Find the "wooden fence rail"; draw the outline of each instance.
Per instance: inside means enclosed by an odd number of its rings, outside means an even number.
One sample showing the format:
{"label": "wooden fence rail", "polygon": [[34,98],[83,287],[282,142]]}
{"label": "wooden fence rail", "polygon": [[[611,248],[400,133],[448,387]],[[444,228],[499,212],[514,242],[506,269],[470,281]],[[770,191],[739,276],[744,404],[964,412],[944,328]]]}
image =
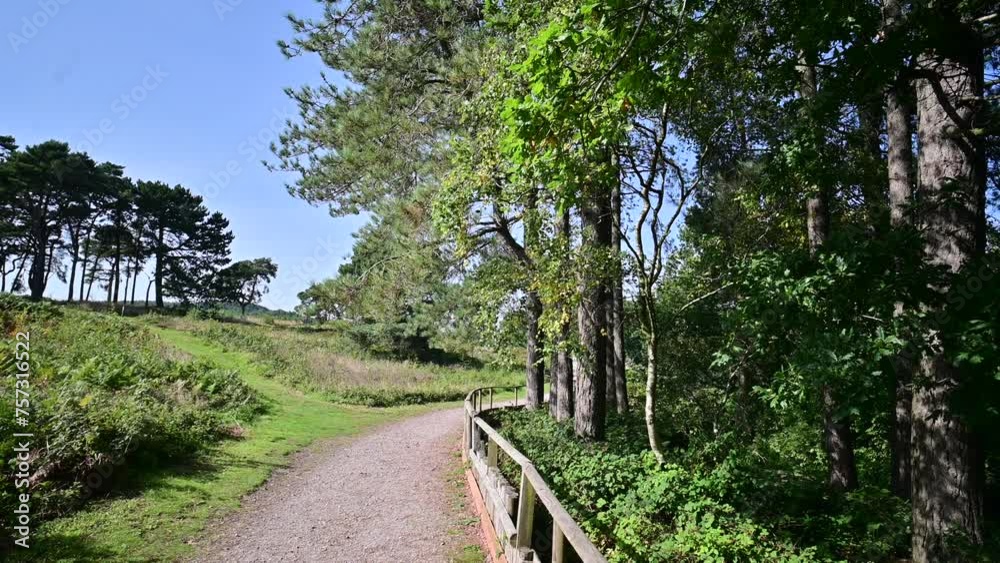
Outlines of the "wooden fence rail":
{"label": "wooden fence rail", "polygon": [[[514,407],[518,406],[518,392],[522,387],[487,387],[471,391],[465,401],[465,419],[463,443],[463,457],[470,462],[472,472],[483,498],[493,529],[508,562],[515,563],[540,561],[538,551],[542,546],[533,544],[533,536],[536,504],[540,503],[552,518],[551,546],[544,546],[546,551],[551,551],[551,563],[566,563],[572,560],[570,550],[584,563],[607,563],[603,556],[559,502],[532,462],[505,439],[479,415],[484,412],[509,406],[494,403],[494,391],[514,391]],[[520,481],[517,490],[501,473],[497,463],[500,450],[520,467]]]}

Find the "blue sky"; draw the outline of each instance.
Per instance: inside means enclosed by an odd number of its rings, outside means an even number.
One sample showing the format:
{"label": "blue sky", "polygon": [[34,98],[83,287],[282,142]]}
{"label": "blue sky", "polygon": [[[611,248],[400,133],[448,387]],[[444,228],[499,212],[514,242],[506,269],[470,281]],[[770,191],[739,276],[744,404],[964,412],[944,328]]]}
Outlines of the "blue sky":
{"label": "blue sky", "polygon": [[[291,308],[297,303],[296,293],[313,281],[331,276],[350,251],[352,233],[364,222],[360,217],[332,219],[324,208],[315,208],[288,195],[284,186],[290,177],[266,171],[259,161],[272,157],[267,146],[277,135],[285,118],[294,116],[294,108],[282,90],[318,80],[321,64],[316,57],[285,60],[275,42],[292,37],[285,14],[309,15],[319,13],[314,0],[259,1],[239,0],[174,0],[167,2],[124,0],[7,0],[0,4],[0,30],[3,34],[0,56],[5,85],[0,91],[0,134],[14,135],[21,147],[53,138],[66,141],[76,150],[85,150],[96,160],[123,164],[129,177],[183,185],[203,195],[209,208],[224,213],[235,234],[232,259],[270,256],[279,264],[279,274],[264,305]],[[65,286],[53,279],[46,294],[65,299]]]}

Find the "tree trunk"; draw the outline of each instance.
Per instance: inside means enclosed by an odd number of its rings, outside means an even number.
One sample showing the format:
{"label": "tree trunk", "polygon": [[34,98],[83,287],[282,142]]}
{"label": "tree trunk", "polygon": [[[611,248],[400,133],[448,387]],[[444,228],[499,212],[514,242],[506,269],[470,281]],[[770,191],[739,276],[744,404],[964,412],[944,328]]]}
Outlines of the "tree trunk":
{"label": "tree trunk", "polygon": [[613,335],[614,319],[614,299],[613,280],[608,283],[607,299],[605,306],[605,317],[603,326],[603,330],[606,336],[605,365],[604,367],[606,392],[607,412],[612,413],[617,411],[617,398],[615,354]]}
{"label": "tree trunk", "polygon": [[28,276],[28,284],[30,292],[30,299],[33,301],[41,301],[45,287],[45,279],[47,259],[46,245],[45,241],[38,241],[32,261]]}
{"label": "tree trunk", "polygon": [[121,273],[120,269],[121,265],[121,258],[116,256],[116,261],[115,265],[113,269],[113,276],[112,280],[113,284],[113,303],[117,304],[119,300],[120,291]]}
{"label": "tree trunk", "polygon": [[646,393],[644,415],[650,448],[659,463],[663,463],[664,458],[655,420],[655,410],[657,398],[657,386],[656,375],[658,358],[657,353],[658,340],[655,325],[646,328]]}
{"label": "tree trunk", "polygon": [[[573,395],[572,412],[570,416],[574,421],[574,430],[576,427],[576,418],[578,414],[577,400],[580,395],[580,383],[584,377],[583,373],[584,363],[579,354],[575,353],[571,355],[571,362],[570,366],[571,372],[573,391]],[[578,314],[580,312],[578,307]]]}
{"label": "tree trunk", "polygon": [[542,335],[538,325],[542,311],[542,303],[537,293],[530,290],[527,294],[527,334],[526,389],[526,408],[531,409],[537,408],[542,404],[544,397],[544,386],[545,376],[544,361],[542,353]]}
{"label": "tree trunk", "polygon": [[612,214],[611,249],[614,254],[614,266],[617,270],[614,279],[612,290],[611,340],[613,344],[612,348],[614,356],[614,381],[617,413],[625,413],[629,410],[625,364],[624,319],[623,272],[621,257],[622,233],[621,223],[622,205],[621,186],[620,182],[616,182],[612,196]]}
{"label": "tree trunk", "polygon": [[892,87],[886,95],[887,115],[889,192],[890,200],[890,219],[893,227],[900,228],[912,224],[908,216],[912,202],[913,170],[912,137],[911,119],[912,111],[908,104],[904,93],[908,85],[904,82]]}
{"label": "tree trunk", "polygon": [[614,272],[609,272],[607,283],[607,295],[605,332],[607,336],[606,366],[607,407],[609,412],[625,412],[620,406],[623,398],[619,398],[618,369],[619,363],[618,352],[621,351],[616,335],[618,327],[618,317],[616,309],[616,297],[618,288],[621,283],[621,264],[620,255],[621,251],[620,230],[620,183],[618,179],[618,161],[616,156],[612,156],[611,160],[612,168],[615,172],[615,180],[612,185],[608,207],[608,215],[604,220],[609,224],[604,227],[609,233],[609,245],[611,253],[611,267]]}
{"label": "tree trunk", "polygon": [[126,261],[125,282],[124,287],[122,293],[122,303],[127,305],[130,284],[132,280],[132,277],[134,268],[132,262],[132,258],[127,256],[125,259]]}
{"label": "tree trunk", "polygon": [[[537,292],[528,288],[526,298],[527,327],[526,342],[527,353],[526,364],[526,409],[537,409],[544,401],[544,387],[545,375],[542,336],[539,325],[543,310],[543,304]],[[530,256],[536,249],[539,228],[538,205],[538,188],[534,187],[529,191],[524,215],[523,256],[522,260],[525,268],[532,273],[535,267]]]}
{"label": "tree trunk", "polygon": [[[891,464],[890,487],[892,493],[901,498],[909,499],[911,492],[911,447],[912,415],[911,411],[912,397],[912,380],[913,364],[901,354],[894,360],[894,402],[890,433],[890,450]],[[901,305],[897,310],[897,315],[903,311]]]}
{"label": "tree trunk", "polygon": [[864,175],[860,178],[862,193],[864,200],[864,213],[871,229],[877,234],[885,232],[885,220],[887,208],[887,186],[882,166],[885,160],[881,148],[881,129],[885,108],[883,101],[880,96],[866,93],[863,99],[858,102],[859,129],[864,145],[863,159]]}
{"label": "tree trunk", "polygon": [[48,249],[47,254],[48,258],[47,258],[44,276],[44,285],[46,287],[52,271],[55,262],[57,241],[53,240]]}
{"label": "tree trunk", "polygon": [[89,301],[90,299],[92,289],[97,277],[100,261],[96,255],[91,269],[91,273],[87,287],[86,300]]}
{"label": "tree trunk", "polygon": [[599,440],[604,438],[606,427],[606,371],[607,335],[604,330],[606,323],[607,286],[603,274],[593,264],[594,258],[608,252],[610,245],[609,211],[610,197],[600,186],[590,185],[580,206],[581,222],[581,243],[585,262],[579,270],[581,301],[578,311],[578,326],[581,350],[576,362],[578,367],[575,398],[575,433],[582,438]]}
{"label": "tree trunk", "polygon": [[559,392],[560,394],[557,407],[556,418],[559,421],[566,421],[572,419],[575,414],[575,395],[574,372],[574,363],[573,356],[567,351],[557,351],[556,357]]}
{"label": "tree trunk", "polygon": [[[857,486],[857,473],[853,448],[853,439],[849,416],[840,413],[834,389],[829,384],[824,384],[821,390],[824,442],[828,460],[828,483],[834,490],[850,490]],[[824,186],[812,186],[812,193],[807,199],[807,234],[810,252],[814,257],[830,237],[829,190]],[[806,100],[812,100],[817,95],[817,83],[815,67],[807,63],[804,56],[800,60],[799,68],[800,78],[800,96]]]}
{"label": "tree trunk", "polygon": [[155,260],[154,274],[155,296],[155,303],[157,308],[163,308],[164,304],[162,282],[163,284],[164,266],[163,240],[164,234],[161,229],[157,241],[157,248]]}
{"label": "tree trunk", "polygon": [[32,217],[36,225],[32,228],[33,240],[33,251],[31,267],[28,272],[28,283],[30,299],[33,301],[40,301],[44,294],[47,264],[48,231],[45,226],[45,217]]}
{"label": "tree trunk", "polygon": [[134,277],[133,281],[130,301],[131,305],[135,305],[136,297],[136,289],[138,281],[138,276],[142,269],[139,264],[140,259],[138,255],[136,258],[136,270],[134,273]]}
{"label": "tree trunk", "polygon": [[23,276],[24,267],[27,262],[27,254],[21,256],[17,271],[13,279],[12,280],[11,291],[15,292],[19,291],[23,289],[22,274]]}
{"label": "tree trunk", "polygon": [[79,257],[80,237],[79,232],[71,228],[70,233],[71,261],[70,274],[68,282],[68,291],[67,302],[72,302],[74,299],[76,272],[79,261]]}
{"label": "tree trunk", "polygon": [[[550,391],[550,413],[557,421],[565,421],[574,417],[574,387],[573,364],[572,356],[568,348],[571,331],[569,321],[564,321],[560,326],[560,330],[554,348],[552,363],[552,383]],[[563,210],[555,224],[555,234],[561,248],[564,252],[561,266],[564,272],[571,272],[572,266],[565,258],[569,253],[571,247],[570,239],[571,222],[569,208]],[[567,304],[563,303],[559,307],[565,308]]]}
{"label": "tree trunk", "polygon": [[134,298],[136,285],[138,284],[138,277],[140,269],[139,262],[139,257],[134,257],[131,275],[131,281],[129,287],[129,292],[124,293],[122,297],[123,303],[129,303],[134,304]]}
{"label": "tree trunk", "polygon": [[853,435],[849,422],[849,418],[845,415],[838,416],[837,410],[838,404],[831,386],[823,385],[822,392],[824,428],[824,439],[829,465],[828,484],[832,489],[842,491],[851,490],[857,487],[858,482],[854,449]]}
{"label": "tree trunk", "polygon": [[8,275],[14,271],[17,263],[16,256],[10,262],[10,269],[7,268],[9,255],[3,255],[3,261],[0,265],[0,292],[7,292],[7,283]]}
{"label": "tree trunk", "polygon": [[6,292],[7,288],[7,278],[9,273],[13,270],[14,266],[14,262],[11,262],[11,268],[7,269],[9,255],[5,253],[0,259],[2,259],[2,262],[0,262],[0,293]]}
{"label": "tree trunk", "polygon": [[125,304],[127,303],[127,299],[131,274],[129,270],[127,265],[126,267],[125,276],[125,281],[122,293],[122,303]]}
{"label": "tree trunk", "polygon": [[73,302],[75,294],[75,286],[76,274],[79,261],[78,257],[74,252],[74,256],[71,258],[70,275],[67,285],[68,289],[67,302]]}
{"label": "tree trunk", "polygon": [[124,293],[122,297],[123,303],[129,303],[134,304],[134,297],[136,289],[136,285],[138,284],[138,278],[140,270],[139,259],[138,257],[134,257],[131,275],[131,282],[129,286],[129,292]]}
{"label": "tree trunk", "polygon": [[[911,228],[911,223],[909,216],[912,203],[913,169],[912,129],[911,124],[912,109],[907,101],[910,84],[898,76],[886,93],[886,123],[888,147],[887,162],[891,227],[895,230]],[[890,487],[893,493],[901,498],[910,498],[911,488],[911,416],[913,363],[904,351],[893,360],[894,382],[894,402],[891,420],[890,439],[891,468]],[[900,0],[884,0],[883,5],[883,16],[886,33],[893,33],[902,16]],[[896,302],[894,316],[901,316],[904,311],[903,302]]]}
{"label": "tree trunk", "polygon": [[85,300],[84,292],[86,285],[87,272],[88,258],[86,254],[86,248],[84,254],[81,259],[80,272],[79,296],[80,302]]}
{"label": "tree trunk", "polygon": [[550,417],[558,420],[559,387],[558,362],[558,353],[554,351],[550,354],[549,365],[549,379],[548,408]]}
{"label": "tree trunk", "polygon": [[[84,290],[86,285],[87,273],[87,265],[89,261],[89,255],[91,243],[92,224],[87,232],[83,241],[83,251],[81,259],[81,275],[79,293],[79,297],[82,302],[84,299]],[[95,265],[98,259],[95,256]]]}
{"label": "tree trunk", "polygon": [[[985,162],[982,139],[972,131],[982,125],[983,53],[974,33],[959,24],[948,25],[949,14],[944,14],[944,35],[937,38],[942,50],[921,55],[917,64],[922,75],[916,82],[919,149],[918,162],[919,198],[925,206],[923,215],[924,249],[927,263],[958,273],[983,252],[985,232],[983,221],[985,206]],[[953,408],[952,396],[965,382],[966,375],[949,361],[935,326],[930,328],[926,337],[929,344],[919,363],[919,384],[914,386],[912,404],[912,456],[913,562],[920,563],[954,561],[961,559],[949,541],[949,536],[959,534],[974,545],[983,542],[984,462],[977,438]],[[929,319],[943,312],[930,307]],[[934,288],[943,293],[949,290],[947,284]]]}
{"label": "tree trunk", "polygon": [[[822,392],[824,438],[829,466],[828,483],[835,490],[851,490],[857,486],[857,472],[853,447],[853,436],[849,416],[839,412],[835,391],[829,384],[822,385]],[[808,200],[808,225],[810,248],[814,254],[827,239],[829,226],[825,198],[822,194]]]}
{"label": "tree trunk", "polygon": [[117,304],[119,299],[121,271],[120,273],[122,257],[120,234],[117,234],[115,244],[115,253],[111,276],[112,276],[109,282],[109,291],[113,287],[113,296],[112,303]]}
{"label": "tree trunk", "polygon": [[112,295],[114,287],[114,275],[115,268],[114,263],[115,262],[111,261],[108,273],[106,289],[107,293],[106,298],[107,304],[110,306],[112,303]]}

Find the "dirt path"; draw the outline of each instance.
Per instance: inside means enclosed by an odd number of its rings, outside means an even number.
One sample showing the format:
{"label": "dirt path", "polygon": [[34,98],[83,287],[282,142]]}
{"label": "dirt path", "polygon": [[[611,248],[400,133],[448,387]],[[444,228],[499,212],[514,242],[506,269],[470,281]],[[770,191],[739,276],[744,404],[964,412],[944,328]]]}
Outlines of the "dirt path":
{"label": "dirt path", "polygon": [[462,409],[451,409],[424,414],[385,426],[352,441],[319,445],[299,455],[289,469],[276,473],[263,488],[246,498],[241,509],[216,525],[216,531],[200,549],[197,561],[214,562],[342,561],[347,562],[448,561],[456,540],[448,531],[454,520],[454,490],[446,478],[455,461],[452,452],[461,432]]}

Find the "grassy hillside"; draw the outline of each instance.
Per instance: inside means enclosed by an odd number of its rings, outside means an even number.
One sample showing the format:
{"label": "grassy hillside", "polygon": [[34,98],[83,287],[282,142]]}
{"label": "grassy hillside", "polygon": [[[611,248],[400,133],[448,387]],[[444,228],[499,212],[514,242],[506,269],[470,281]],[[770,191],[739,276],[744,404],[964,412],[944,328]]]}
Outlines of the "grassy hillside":
{"label": "grassy hillside", "polygon": [[[35,521],[65,514],[92,497],[103,495],[113,483],[133,474],[197,456],[210,445],[231,436],[268,409],[261,395],[233,372],[210,363],[171,354],[148,329],[121,318],[26,302],[0,295],[0,366],[4,374],[4,401],[0,402],[0,454],[6,462],[14,458],[15,433],[33,434],[29,479],[32,496],[32,516]],[[14,374],[27,372],[27,402],[26,424],[15,423]],[[0,489],[0,510],[11,513],[15,498],[14,479],[5,477]],[[16,343],[29,335],[29,349],[16,349]],[[14,467],[8,463],[6,469],[12,478]]]}
{"label": "grassy hillside", "polygon": [[268,375],[304,391],[315,392],[334,402],[380,407],[460,400],[473,388],[489,385],[512,385],[521,383],[522,373],[503,369],[482,367],[473,358],[447,365],[401,361],[376,357],[345,332],[334,328],[323,329],[284,323],[255,324],[168,317],[160,317],[152,321],[158,326],[184,330],[229,349],[249,353],[267,368]]}

